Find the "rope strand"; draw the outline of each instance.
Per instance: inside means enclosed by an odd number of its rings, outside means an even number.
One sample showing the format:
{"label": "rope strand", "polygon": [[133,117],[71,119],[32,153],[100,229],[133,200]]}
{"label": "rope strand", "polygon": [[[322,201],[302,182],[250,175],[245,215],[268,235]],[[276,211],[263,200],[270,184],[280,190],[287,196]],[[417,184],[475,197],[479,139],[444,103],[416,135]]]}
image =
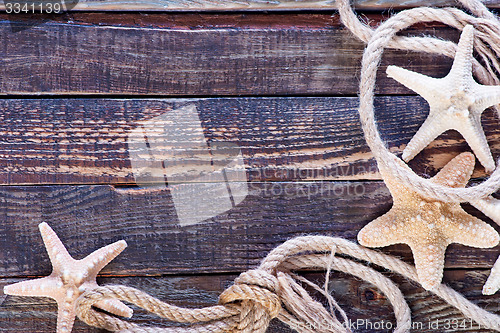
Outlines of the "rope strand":
{"label": "rope strand", "polygon": [[[392,256],[373,250],[365,248],[344,239],[324,236],[306,236],[289,240],[272,251],[257,269],[244,273],[235,280],[235,284],[221,294],[220,305],[198,309],[190,309],[178,307],[160,301],[134,288],[123,286],[105,286],[87,291],[78,299],[76,310],[79,318],[90,325],[109,330],[132,333],[167,332],[185,333],[190,332],[264,332],[272,318],[277,318],[295,330],[302,333],[325,332],[346,333],[351,332],[348,325],[342,323],[320,303],[313,299],[300,284],[305,279],[297,279],[292,272],[297,270],[318,269],[326,270],[330,267],[335,270],[351,274],[375,285],[388,299],[393,306],[397,324],[394,332],[400,333],[409,332],[411,325],[411,314],[410,309],[400,290],[391,280],[372,268],[352,260],[336,256],[332,258],[331,249],[335,248],[335,255],[340,254],[388,269],[418,283],[418,278],[415,268]],[[132,303],[172,322],[194,324],[187,327],[163,328],[142,327],[124,320],[93,310],[91,305],[105,298],[115,298]],[[433,293],[485,328],[500,331],[500,317],[480,308],[443,283]]]}

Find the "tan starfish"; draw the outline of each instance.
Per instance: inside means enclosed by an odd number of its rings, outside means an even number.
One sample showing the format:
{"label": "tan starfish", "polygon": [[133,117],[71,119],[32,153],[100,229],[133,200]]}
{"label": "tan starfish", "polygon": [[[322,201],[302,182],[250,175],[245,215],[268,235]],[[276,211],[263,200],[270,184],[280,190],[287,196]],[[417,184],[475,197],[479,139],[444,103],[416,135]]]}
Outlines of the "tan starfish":
{"label": "tan starfish", "polygon": [[[389,212],[371,222],[358,233],[358,243],[368,247],[381,247],[401,243],[408,244],[412,251],[418,275],[419,281],[425,289],[431,290],[437,287],[441,282],[446,249],[449,244],[456,243],[481,248],[495,247],[500,239],[498,233],[488,224],[466,213],[461,207],[459,203],[449,203],[427,199],[393,179],[390,172],[381,167],[381,173],[393,197],[393,206]],[[462,153],[449,162],[431,181],[445,186],[456,187],[464,187],[468,181],[474,168],[475,158],[471,153]],[[410,169],[405,163],[401,161],[401,166]]]}
{"label": "tan starfish", "polygon": [[[41,223],[39,227],[43,240],[53,266],[53,270],[50,276],[38,279],[21,282],[3,287],[6,295],[29,296],[40,296],[53,298],[58,304],[57,333],[67,333],[71,332],[75,318],[75,311],[76,299],[85,291],[97,287],[96,278],[98,272],[119,254],[120,254],[127,245],[125,241],[119,241],[97,250],[82,260],[76,260],[71,257],[60,240],[47,223]],[[96,304],[96,306],[111,313],[121,316],[132,317],[132,310],[117,300],[109,299]]]}
{"label": "tan starfish", "polygon": [[472,67],[474,30],[471,25],[467,25],[463,30],[452,67],[448,75],[443,78],[433,78],[395,66],[388,66],[387,71],[388,76],[396,80],[419,94],[429,103],[430,109],[428,117],[415,135],[404,149],[402,157],[404,161],[409,161],[428,145],[434,139],[442,133],[451,129],[457,130],[465,139],[482,164],[488,172],[493,171],[495,167],[495,163],[491,154],[485,134],[481,125],[481,114],[487,108],[500,103],[500,86],[486,86],[478,84],[472,77]]}

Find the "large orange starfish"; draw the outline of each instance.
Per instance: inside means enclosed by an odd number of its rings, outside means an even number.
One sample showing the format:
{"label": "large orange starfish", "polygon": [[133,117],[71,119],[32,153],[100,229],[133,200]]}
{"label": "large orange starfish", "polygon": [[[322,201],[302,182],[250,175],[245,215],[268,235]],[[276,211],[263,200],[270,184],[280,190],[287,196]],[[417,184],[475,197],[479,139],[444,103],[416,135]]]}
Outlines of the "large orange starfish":
{"label": "large orange starfish", "polygon": [[[58,308],[57,333],[71,333],[75,318],[75,307],[77,298],[85,291],[97,287],[96,278],[99,271],[124,250],[127,245],[123,240],[114,243],[95,251],[82,260],[76,260],[71,257],[60,240],[47,223],[41,223],[39,227],[43,240],[53,266],[53,270],[50,276],[38,279],[21,282],[4,287],[4,293],[8,295],[49,297],[57,301]],[[94,304],[99,308],[120,316],[132,317],[132,310],[118,300],[110,299]]]}
{"label": "large orange starfish", "polygon": [[[479,248],[487,248],[496,246],[499,241],[499,235],[492,227],[483,221],[468,214],[462,209],[459,203],[449,203],[427,199],[393,179],[390,172],[382,167],[380,171],[393,197],[393,206],[389,212],[371,222],[358,233],[358,240],[360,244],[369,247],[380,247],[400,243],[408,244],[412,251],[418,275],[419,281],[425,289],[432,290],[440,284],[442,278],[446,248],[451,242]],[[468,181],[474,169],[475,159],[471,153],[462,153],[451,161],[435,176],[431,180],[436,183],[446,186],[455,187],[464,187]],[[402,167],[409,168],[405,163],[401,161]]]}

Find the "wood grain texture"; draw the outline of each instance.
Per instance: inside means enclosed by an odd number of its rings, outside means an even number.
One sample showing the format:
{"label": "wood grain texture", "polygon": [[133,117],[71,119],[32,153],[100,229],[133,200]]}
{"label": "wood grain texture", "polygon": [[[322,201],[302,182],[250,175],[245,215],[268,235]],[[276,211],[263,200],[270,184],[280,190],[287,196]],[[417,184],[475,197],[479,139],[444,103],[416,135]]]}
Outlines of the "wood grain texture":
{"label": "wood grain texture", "polygon": [[[36,16],[24,19],[17,16],[0,15],[0,33],[3,37],[0,65],[0,95],[14,94],[19,95],[90,94],[186,96],[284,95],[356,95],[363,44],[341,27],[337,16],[308,14],[298,15],[298,24],[284,15],[231,15],[214,26],[218,16],[213,15],[197,20],[155,14],[149,19],[133,14],[106,14],[84,13],[66,16],[32,27]],[[380,71],[377,92],[384,94],[411,93],[407,89],[385,75],[385,67],[390,64],[400,65],[422,73],[443,76],[448,72],[451,61],[440,56],[388,51]],[[430,33],[446,39],[456,39],[457,32],[441,27],[421,28],[408,32],[417,34]],[[13,33],[12,27],[26,30]]]}
{"label": "wood grain texture", "polygon": [[[121,277],[99,278],[99,284],[123,284],[140,289],[160,299],[179,306],[194,307],[210,306],[216,304],[218,297],[223,290],[231,285],[236,275],[227,275],[156,277]],[[357,332],[369,333],[375,331],[369,327],[377,322],[396,324],[392,308],[385,296],[372,285],[342,273],[332,272],[329,288],[334,297],[347,314]],[[489,330],[480,329],[478,325],[465,318],[456,310],[432,294],[394,274],[387,275],[400,286],[412,310],[413,328],[412,332],[492,332]],[[5,296],[0,293],[0,332],[26,332],[49,333],[54,332],[56,316],[55,303],[48,299],[41,298]],[[479,292],[488,275],[488,271],[472,270],[453,270],[444,272],[444,281],[479,306],[493,312],[499,313],[498,304],[500,298],[499,294],[486,298]],[[140,309],[135,308],[134,323],[167,327],[168,323]],[[275,319],[269,328],[267,333],[289,333],[293,331]],[[95,333],[103,331],[92,328],[77,319],[73,333]],[[320,284],[324,283],[324,273],[311,273],[301,274],[313,282]],[[0,279],[0,291],[4,285],[17,282],[22,279]],[[455,321],[465,326],[454,329],[445,329],[446,325]],[[322,297],[311,290],[315,298],[324,302]],[[430,323],[440,323],[438,328],[429,328]]]}
{"label": "wood grain texture", "polygon": [[[307,234],[332,235],[354,240],[359,229],[388,210],[392,199],[376,171],[375,164],[363,138],[356,112],[357,102],[356,93],[363,45],[342,28],[337,15],[331,17],[332,1],[217,1],[145,0],[137,1],[81,1],[75,12],[57,17],[44,17],[0,15],[0,96],[0,185],[0,332],[54,332],[55,304],[39,298],[6,297],[1,292],[3,285],[50,273],[51,267],[36,225],[48,221],[75,258],[82,258],[97,248],[123,238],[130,246],[104,269],[100,283],[125,283],[180,305],[194,307],[215,304],[221,291],[231,284],[238,272],[255,267],[272,248],[295,236]],[[236,207],[194,225],[181,224],[178,213],[183,207],[195,210],[221,198],[212,196],[194,206],[189,194],[199,192],[200,185],[214,185],[195,181],[175,187],[184,193],[184,204],[173,201],[173,187],[136,188],[126,141],[129,132],[138,125],[186,104],[196,104],[205,136],[211,145],[226,141],[240,146],[247,169],[249,195]],[[398,95],[412,93],[384,75],[385,65],[394,64],[437,77],[447,74],[451,61],[442,57],[387,51],[380,72],[376,93],[388,95],[375,101],[381,133],[393,151],[400,152],[426,117],[427,106],[419,97]],[[498,296],[481,297],[480,290],[500,249],[475,249],[453,244],[447,252],[445,280],[479,305],[497,311]],[[330,287],[351,318],[394,321],[388,301],[375,288],[343,274],[335,274]],[[437,332],[426,328],[433,320],[464,319],[454,310],[406,280],[389,273],[401,285],[410,302],[415,320],[425,325],[418,332]],[[421,174],[432,175],[456,154],[469,149],[457,133],[448,133],[439,138],[410,164]],[[488,110],[482,119],[494,155],[498,158],[500,146],[498,118]],[[456,41],[458,33],[439,25],[421,25],[408,31],[409,35],[427,33]],[[427,1],[413,0],[407,2],[360,0],[357,8],[378,10],[394,6],[415,6]],[[113,13],[138,9],[147,11],[242,10],[246,13]],[[410,248],[400,244],[381,250],[412,263]],[[158,323],[149,315],[139,310],[136,319],[142,323]],[[100,333],[78,321],[74,332]],[[194,156],[179,161],[194,169],[201,162]],[[268,332],[292,332],[275,321]],[[306,14],[289,11],[297,9],[328,9]],[[475,325],[464,329],[440,331],[481,332]],[[321,273],[305,273],[311,280],[322,281]],[[285,10],[268,15],[249,11]],[[380,15],[368,16],[374,24],[384,18]],[[111,11],[81,14],[77,10]],[[484,218],[479,212],[467,206],[467,211]],[[490,7],[499,7],[499,1],[490,1]],[[474,177],[485,176],[479,167]],[[359,332],[374,332],[361,325]],[[437,5],[449,4],[445,1],[431,2]]]}
{"label": "wood grain texture", "polygon": [[[126,0],[80,0],[72,10],[76,11],[87,10],[112,11],[162,11],[167,10],[184,11],[215,10],[319,10],[331,10],[337,8],[335,0],[275,0],[271,1],[249,0],[146,0],[137,1]],[[456,2],[449,0],[408,0],[404,1],[384,0],[356,0],[352,2],[356,9],[365,10],[381,10],[397,8],[405,8],[423,6],[456,6]],[[484,2],[491,8],[498,8],[500,4],[499,0],[489,0]],[[5,10],[3,2],[0,6],[0,10]]]}
{"label": "wood grain texture", "polygon": [[[199,115],[205,137],[210,144],[226,142],[238,145],[241,149],[247,170],[247,178],[251,181],[328,180],[380,179],[374,160],[364,140],[357,113],[358,98],[251,98],[177,99],[68,99],[0,100],[0,183],[7,184],[90,184],[96,183],[135,184],[127,142],[127,138],[132,130],[144,122],[169,113],[186,105],[194,105]],[[376,98],[377,117],[383,138],[394,151],[399,153],[424,121],[428,108],[427,103],[417,96],[389,96]],[[441,136],[410,163],[421,174],[433,174],[456,155],[469,148],[457,132],[449,132]],[[482,121],[495,157],[500,153],[500,128],[494,111],[487,110]],[[170,160],[186,163],[186,170],[197,169],[204,157],[188,156],[191,148],[187,148],[184,155],[174,156]],[[484,176],[479,167],[475,177]]]}
{"label": "wood grain texture", "polygon": [[[276,246],[293,237],[308,234],[330,235],[355,240],[359,230],[370,221],[384,213],[391,207],[391,198],[384,183],[373,182],[296,182],[250,183],[247,197],[234,208],[194,224],[180,224],[177,213],[182,208],[198,209],[203,203],[194,203],[188,194],[199,190],[199,184],[182,185],[188,196],[184,202],[173,202],[170,188],[144,189],[116,189],[106,185],[84,186],[0,186],[0,277],[48,275],[51,269],[37,226],[42,220],[50,224],[75,258],[80,259],[96,249],[121,239],[125,239],[130,246],[103,270],[104,275],[148,275],[190,273],[238,272],[254,267]],[[498,256],[499,247],[491,249],[476,249],[453,244],[448,250],[446,268],[490,268]],[[399,244],[383,250],[411,262],[412,258],[408,247]],[[223,197],[212,197],[206,200],[220,201]],[[469,210],[474,214],[478,214],[474,209]]]}

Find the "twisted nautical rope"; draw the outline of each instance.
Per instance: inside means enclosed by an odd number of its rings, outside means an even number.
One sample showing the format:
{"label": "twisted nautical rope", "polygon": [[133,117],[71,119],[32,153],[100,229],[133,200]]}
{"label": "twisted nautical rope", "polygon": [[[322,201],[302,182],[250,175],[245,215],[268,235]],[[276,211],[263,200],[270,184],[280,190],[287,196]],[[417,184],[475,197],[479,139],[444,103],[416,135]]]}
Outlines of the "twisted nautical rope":
{"label": "twisted nautical rope", "polygon": [[[88,324],[112,331],[135,333],[174,332],[265,332],[271,320],[277,318],[299,332],[309,333],[322,332],[351,332],[346,315],[328,292],[329,273],[332,269],[352,274],[377,286],[386,296],[393,306],[397,324],[394,332],[410,332],[411,312],[400,290],[392,281],[375,270],[358,262],[362,261],[388,269],[419,283],[415,268],[394,257],[362,247],[345,239],[322,236],[310,236],[296,238],[286,242],[272,251],[262,262],[258,268],[241,274],[232,285],[221,294],[218,305],[199,309],[182,308],[161,301],[139,290],[130,287],[110,285],[87,291],[79,298],[76,309],[79,318]],[[395,15],[374,29],[360,22],[351,8],[348,0],[337,0],[342,21],[353,33],[367,44],[363,58],[360,88],[360,116],[366,139],[378,162],[393,170],[395,177],[423,195],[437,200],[462,202],[476,200],[497,191],[500,185],[500,167],[481,185],[463,189],[453,189],[435,184],[400,166],[395,155],[389,152],[381,138],[376,125],[373,102],[376,73],[384,48],[392,48],[425,52],[433,52],[453,57],[457,49],[454,43],[429,37],[400,37],[396,33],[418,22],[439,21],[460,30],[470,23],[476,28],[475,47],[484,64],[474,61],[474,73],[482,83],[493,85],[500,83],[496,75],[500,68],[497,58],[500,57],[500,24],[496,17],[478,0],[460,0],[462,4],[473,16],[455,8],[419,8],[407,10]],[[109,296],[132,303],[173,322],[185,325],[165,328],[140,326],[131,322],[94,310],[91,305]],[[483,310],[447,286],[442,285],[433,292],[483,327],[500,331],[500,317]],[[328,271],[323,289],[293,272],[304,269],[320,269]],[[329,309],[311,297],[303,286],[310,285],[324,295],[328,301]]]}
{"label": "twisted nautical rope", "polygon": [[[394,15],[383,23],[375,30],[359,21],[349,4],[349,0],[338,0],[340,17],[345,25],[359,38],[368,43],[365,49],[362,62],[360,89],[360,117],[366,140],[378,163],[383,163],[396,179],[428,198],[448,202],[453,201],[468,202],[483,198],[497,191],[500,187],[500,166],[496,169],[489,179],[479,185],[467,188],[452,188],[440,185],[418,176],[413,171],[403,168],[397,161],[398,157],[389,152],[381,138],[376,125],[373,103],[376,74],[385,47],[424,52],[432,52],[453,57],[456,50],[456,44],[431,37],[400,37],[395,34],[417,23],[437,21],[461,30],[467,25],[472,24],[477,31],[475,35],[475,48],[485,64],[486,69],[476,60],[473,65],[474,71],[482,83],[489,84],[496,84],[500,83],[494,71],[500,72],[500,65],[498,61],[500,54],[500,22],[481,2],[474,0],[459,0],[462,4],[478,17],[467,14],[463,11],[455,8],[435,8],[423,7],[406,10]],[[500,118],[500,109],[496,109]]]}
{"label": "twisted nautical rope", "polygon": [[[219,305],[198,309],[190,309],[178,307],[161,301],[139,290],[129,287],[116,285],[104,286],[85,292],[79,299],[77,305],[77,313],[80,319],[90,325],[121,333],[186,332],[265,332],[271,319],[277,318],[299,332],[309,333],[324,332],[351,332],[345,314],[326,291],[301,277],[296,276],[292,271],[307,269],[337,270],[354,275],[377,286],[386,296],[393,306],[397,323],[394,332],[409,332],[411,325],[411,315],[410,310],[400,290],[392,281],[375,270],[358,262],[334,255],[340,254],[383,267],[418,282],[415,268],[394,257],[362,247],[345,239],[322,236],[306,236],[292,239],[277,247],[266,257],[258,268],[241,274],[233,285],[220,294]],[[111,297],[132,303],[172,322],[191,324],[184,327],[144,327],[95,310],[91,307],[95,302]],[[500,330],[500,317],[483,310],[446,285],[441,285],[433,292],[437,295],[485,328]],[[324,294],[331,306],[330,311],[308,294],[300,282],[312,285]],[[333,310],[340,310],[343,321],[338,320]]]}

